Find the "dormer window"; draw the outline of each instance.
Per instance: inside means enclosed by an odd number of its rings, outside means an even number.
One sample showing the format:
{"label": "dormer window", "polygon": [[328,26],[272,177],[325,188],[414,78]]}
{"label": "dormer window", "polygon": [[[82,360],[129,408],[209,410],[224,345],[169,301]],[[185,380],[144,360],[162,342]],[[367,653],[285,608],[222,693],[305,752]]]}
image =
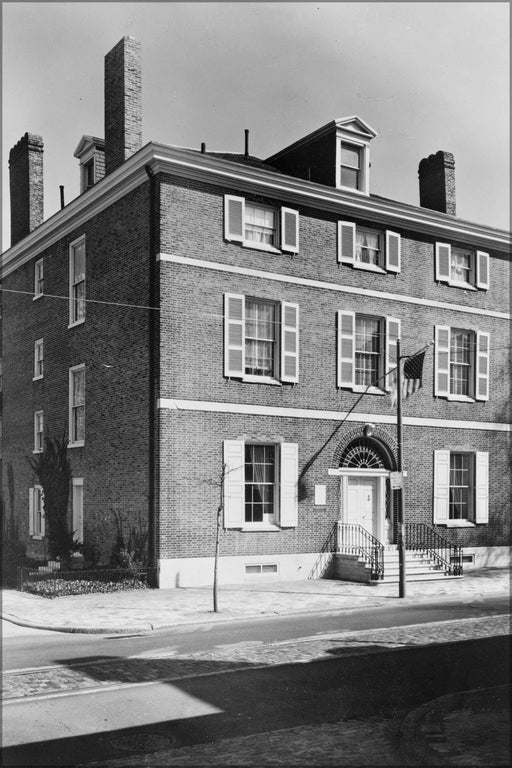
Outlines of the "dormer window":
{"label": "dormer window", "polygon": [[345,142],[341,142],[340,186],[356,189],[360,189],[361,169],[361,150],[354,146]]}
{"label": "dormer window", "polygon": [[92,159],[86,163],[82,167],[82,182],[81,186],[83,192],[87,190],[94,185],[95,180],[94,169],[94,158],[90,158]]}
{"label": "dormer window", "polygon": [[87,191],[103,178],[105,171],[105,161],[104,140],[93,136],[83,136],[76,149],[74,155],[79,160],[80,166],[80,192],[83,193]]}

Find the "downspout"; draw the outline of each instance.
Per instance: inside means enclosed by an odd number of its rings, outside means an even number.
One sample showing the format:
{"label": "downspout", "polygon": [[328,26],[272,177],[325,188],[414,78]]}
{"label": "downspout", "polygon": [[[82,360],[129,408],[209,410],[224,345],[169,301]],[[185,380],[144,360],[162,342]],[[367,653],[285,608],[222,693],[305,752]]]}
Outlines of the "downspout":
{"label": "downspout", "polygon": [[[159,459],[159,416],[156,404],[159,394],[159,311],[160,301],[159,278],[159,270],[156,258],[159,251],[159,229],[160,215],[159,196],[160,186],[159,181],[150,166],[146,164],[145,168],[149,181],[149,307],[148,329],[149,337],[149,399],[148,406],[149,428],[148,485],[148,565],[156,569],[159,552],[158,538],[159,534],[159,517],[158,495],[159,479],[158,473]],[[157,574],[155,587],[158,585],[159,574]]]}

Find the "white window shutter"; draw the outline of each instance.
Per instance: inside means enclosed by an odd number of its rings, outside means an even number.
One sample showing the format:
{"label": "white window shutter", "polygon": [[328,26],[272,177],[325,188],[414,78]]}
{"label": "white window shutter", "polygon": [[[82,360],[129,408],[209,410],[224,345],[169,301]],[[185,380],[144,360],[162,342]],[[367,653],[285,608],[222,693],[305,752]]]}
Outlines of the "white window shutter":
{"label": "white window shutter", "polygon": [[[386,320],[386,345],[385,368],[386,374],[385,387],[387,391],[392,391],[396,376],[396,371],[387,373],[397,367],[397,341],[400,337],[401,333],[401,323],[400,319],[388,317]],[[382,381],[380,385],[382,388]]]}
{"label": "white window shutter", "polygon": [[433,520],[434,524],[447,524],[449,520],[449,494],[450,472],[450,451],[446,450],[436,450],[434,453],[434,499]]}
{"label": "white window shutter", "polygon": [[436,242],[435,247],[435,277],[436,281],[449,281],[450,279],[451,244]]}
{"label": "white window shutter", "polygon": [[34,535],[34,488],[29,488],[29,535],[32,536]]}
{"label": "white window shutter", "polygon": [[282,443],[280,447],[280,508],[279,523],[281,527],[296,527],[298,520],[298,445],[294,443]]}
{"label": "white window shutter", "polygon": [[298,254],[299,248],[299,215],[298,211],[290,208],[282,207],[281,210],[281,250]]}
{"label": "white window shutter", "polygon": [[385,266],[386,270],[390,272],[399,273],[401,268],[401,238],[400,234],[387,230],[386,233],[386,243]]}
{"label": "white window shutter", "polygon": [[224,294],[224,375],[227,377],[234,377],[239,378],[244,375],[245,367],[245,299],[243,295],[235,294]]}
{"label": "white window shutter", "polygon": [[337,386],[354,388],[355,379],[355,313],[351,312],[337,311],[338,324],[337,333]]}
{"label": "white window shutter", "polygon": [[483,332],[477,332],[477,343],[475,367],[475,399],[485,401],[489,400],[489,359],[490,337],[489,333]]}
{"label": "white window shutter", "polygon": [[41,532],[41,536],[45,536],[45,522],[44,499],[44,495],[42,489],[40,489],[39,494],[39,498],[41,517],[40,516],[41,521],[40,526]]}
{"label": "white window shutter", "polygon": [[488,523],[489,516],[488,511],[488,503],[489,469],[488,452],[477,452],[475,458],[475,523]]}
{"label": "white window shutter", "polygon": [[434,392],[435,396],[448,396],[450,391],[450,328],[446,326],[435,326],[435,377]]}
{"label": "white window shutter", "polygon": [[224,200],[224,235],[226,240],[237,242],[243,242],[244,238],[244,228],[245,198],[228,195],[225,195]]}
{"label": "white window shutter", "polygon": [[338,262],[342,263],[353,264],[355,259],[356,228],[355,223],[340,221],[338,223]]}
{"label": "white window shutter", "polygon": [[299,305],[282,301],[281,310],[281,364],[280,369],[281,377],[281,381],[289,383],[298,383],[299,373]]}
{"label": "white window shutter", "polygon": [[489,254],[482,251],[477,251],[476,256],[476,287],[482,289],[489,289],[490,282],[489,275]]}
{"label": "white window shutter", "polygon": [[245,501],[245,462],[244,458],[245,450],[244,442],[236,440],[224,440],[224,464],[225,468],[224,483],[224,528],[239,528],[243,527],[245,517],[244,513]]}

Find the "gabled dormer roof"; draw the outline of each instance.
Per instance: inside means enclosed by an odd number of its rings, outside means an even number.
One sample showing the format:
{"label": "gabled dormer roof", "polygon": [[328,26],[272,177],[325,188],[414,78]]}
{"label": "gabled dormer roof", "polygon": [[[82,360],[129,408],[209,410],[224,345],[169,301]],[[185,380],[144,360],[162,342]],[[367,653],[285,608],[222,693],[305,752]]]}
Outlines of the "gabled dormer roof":
{"label": "gabled dormer roof", "polygon": [[74,157],[81,159],[84,154],[92,148],[97,148],[104,151],[105,143],[104,139],[96,137],[89,135],[83,135],[74,153]]}
{"label": "gabled dormer roof", "polygon": [[349,117],[345,117],[334,120],[337,129],[340,129],[356,133],[357,134],[362,134],[365,138],[370,139],[374,138],[378,133],[366,122],[357,116],[351,116]]}

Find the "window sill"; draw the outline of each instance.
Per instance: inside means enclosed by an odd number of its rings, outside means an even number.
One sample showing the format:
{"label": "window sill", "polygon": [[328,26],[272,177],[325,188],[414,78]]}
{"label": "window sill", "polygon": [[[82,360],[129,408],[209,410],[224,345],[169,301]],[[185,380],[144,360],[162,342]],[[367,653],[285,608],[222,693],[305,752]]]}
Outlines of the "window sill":
{"label": "window sill", "polygon": [[41,535],[32,535],[31,537],[33,540],[42,541],[44,537]]}
{"label": "window sill", "polygon": [[385,395],[386,393],[385,391],[379,388],[375,387],[371,387],[367,388],[366,386],[362,385],[355,385],[352,390],[353,392],[358,393],[363,393],[377,395]]}
{"label": "window sill", "polygon": [[352,264],[353,268],[356,269],[373,272],[380,274],[386,274],[386,270],[379,266],[363,262],[357,261],[353,261]]}
{"label": "window sill", "polygon": [[265,376],[251,375],[246,375],[241,378],[244,383],[255,383],[272,385],[277,386],[281,386],[281,382],[274,378]]}
{"label": "window sill", "polygon": [[73,328],[77,326],[85,323],[85,319],[84,319],[74,322],[68,324],[68,329]]}
{"label": "window sill", "polygon": [[44,296],[44,293],[38,293],[33,296],[33,301],[34,301]]}
{"label": "window sill", "polygon": [[273,524],[249,524],[239,529],[243,532],[252,532],[273,531],[279,531],[282,529],[278,526]]}
{"label": "window sill", "polygon": [[463,402],[472,403],[476,402],[475,399],[468,396],[460,395],[448,395],[447,398],[450,401],[459,402]]}
{"label": "window sill", "polygon": [[41,380],[45,377],[42,375],[38,375],[40,376],[34,376],[32,380],[32,381],[36,381]]}
{"label": "window sill", "polygon": [[31,452],[34,454],[39,454],[43,453],[43,449],[35,449]]}
{"label": "window sill", "polygon": [[461,282],[449,280],[448,283],[451,287],[454,287],[459,288],[465,290],[473,291],[477,292],[477,288],[473,285],[465,282]]}
{"label": "window sill", "polygon": [[475,523],[465,520],[453,520],[443,524],[448,528],[457,528],[476,527]]}
{"label": "window sill", "polygon": [[368,192],[364,190],[358,189],[357,188],[344,186],[338,183],[336,188],[342,191],[355,193],[362,196],[368,196]]}
{"label": "window sill", "polygon": [[77,441],[79,442],[69,443],[68,444],[68,448],[77,448],[84,447],[85,443],[85,441]]}
{"label": "window sill", "polygon": [[242,243],[242,247],[261,251],[276,254],[280,254],[283,252],[274,246],[263,244],[256,241],[244,240]]}

